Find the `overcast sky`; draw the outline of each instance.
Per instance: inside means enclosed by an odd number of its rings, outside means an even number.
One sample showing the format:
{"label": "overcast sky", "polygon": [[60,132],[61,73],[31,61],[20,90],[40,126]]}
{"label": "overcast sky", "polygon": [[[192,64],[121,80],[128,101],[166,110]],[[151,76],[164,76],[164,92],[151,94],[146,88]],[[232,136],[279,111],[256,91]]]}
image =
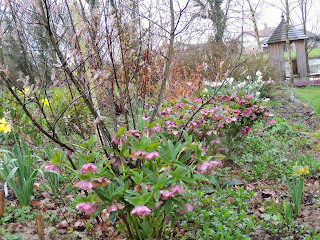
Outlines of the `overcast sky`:
{"label": "overcast sky", "polygon": [[[281,0],[265,0],[263,6],[263,10],[260,12],[262,17],[258,20],[259,24],[259,28],[263,29],[264,23],[271,27],[276,27],[280,23],[282,11],[278,8],[270,5],[267,3],[273,4],[277,6],[282,7]],[[308,13],[307,30],[313,32],[320,33],[320,0],[312,0],[312,7],[310,8]],[[297,25],[301,23],[301,22],[297,14],[301,14],[301,10],[297,7],[291,10],[291,16],[293,24]],[[294,4],[297,0],[289,0],[289,3],[293,4],[292,8],[298,4]],[[251,0],[252,3],[257,2],[257,0]],[[301,26],[297,26],[298,29]]]}

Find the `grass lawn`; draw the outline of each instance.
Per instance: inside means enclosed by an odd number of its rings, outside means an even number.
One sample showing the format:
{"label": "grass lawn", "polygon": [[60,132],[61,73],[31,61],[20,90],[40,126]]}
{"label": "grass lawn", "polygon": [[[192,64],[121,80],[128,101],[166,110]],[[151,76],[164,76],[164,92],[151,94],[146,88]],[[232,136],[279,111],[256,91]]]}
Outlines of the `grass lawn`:
{"label": "grass lawn", "polygon": [[[314,48],[316,49],[312,49],[308,56],[309,60],[310,59],[320,58],[320,48]],[[296,51],[291,51],[292,57],[293,58],[295,59],[296,57]],[[286,52],[284,52],[284,58],[287,59],[288,59],[288,53]]]}
{"label": "grass lawn", "polygon": [[311,86],[307,86],[309,87],[302,88],[298,88],[294,89],[294,94],[295,92],[296,97],[302,101],[309,103],[314,107],[316,112],[319,117],[320,115],[320,88],[318,85],[317,87]]}

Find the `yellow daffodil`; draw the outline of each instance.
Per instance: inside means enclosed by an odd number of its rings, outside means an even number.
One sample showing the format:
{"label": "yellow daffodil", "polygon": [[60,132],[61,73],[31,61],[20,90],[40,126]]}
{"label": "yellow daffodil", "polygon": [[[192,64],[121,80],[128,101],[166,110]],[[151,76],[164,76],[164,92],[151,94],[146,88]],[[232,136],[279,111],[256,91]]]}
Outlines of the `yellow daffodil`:
{"label": "yellow daffodil", "polygon": [[6,133],[11,132],[11,129],[9,124],[7,124],[9,123],[5,121],[5,118],[2,118],[0,121],[0,131]]}
{"label": "yellow daffodil", "polygon": [[302,176],[306,175],[310,173],[309,169],[309,165],[308,167],[307,165],[299,169],[298,170],[298,175]]}
{"label": "yellow daffodil", "polygon": [[47,98],[46,98],[42,99],[41,103],[42,102],[44,106],[49,106],[49,102]]}
{"label": "yellow daffodil", "polygon": [[23,92],[25,95],[29,95],[30,93],[30,88],[24,88]]}

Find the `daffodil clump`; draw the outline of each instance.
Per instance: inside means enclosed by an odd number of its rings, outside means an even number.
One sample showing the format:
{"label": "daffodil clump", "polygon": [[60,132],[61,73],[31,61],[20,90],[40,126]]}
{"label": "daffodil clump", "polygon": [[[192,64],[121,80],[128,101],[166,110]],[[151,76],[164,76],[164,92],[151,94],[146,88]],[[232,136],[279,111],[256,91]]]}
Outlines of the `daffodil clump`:
{"label": "daffodil clump", "polygon": [[2,118],[0,121],[0,132],[2,132],[6,133],[11,132],[11,130],[10,126],[8,122],[6,122],[5,118]]}

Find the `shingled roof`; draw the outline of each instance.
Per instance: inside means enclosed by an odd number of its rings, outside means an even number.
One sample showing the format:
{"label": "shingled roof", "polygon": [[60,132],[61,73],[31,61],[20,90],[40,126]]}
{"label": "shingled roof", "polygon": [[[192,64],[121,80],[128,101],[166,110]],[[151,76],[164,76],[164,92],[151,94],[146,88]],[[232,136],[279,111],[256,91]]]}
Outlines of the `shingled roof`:
{"label": "shingled roof", "polygon": [[[283,18],[282,20],[275,30],[273,31],[272,35],[268,38],[267,43],[267,44],[279,42],[285,42],[286,40],[286,23]],[[300,31],[294,28],[293,26],[289,26],[289,40],[300,40],[307,39],[308,37]]]}

